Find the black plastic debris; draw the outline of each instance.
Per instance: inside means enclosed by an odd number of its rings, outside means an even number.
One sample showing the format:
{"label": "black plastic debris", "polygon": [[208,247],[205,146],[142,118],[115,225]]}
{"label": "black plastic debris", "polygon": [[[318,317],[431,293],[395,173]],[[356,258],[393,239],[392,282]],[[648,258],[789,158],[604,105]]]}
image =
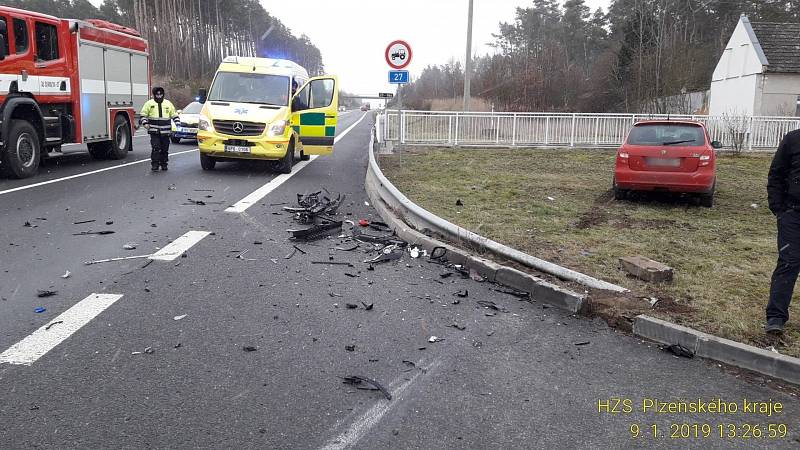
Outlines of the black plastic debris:
{"label": "black plastic debris", "polygon": [[365,263],[373,264],[377,263],[381,263],[399,260],[402,256],[403,253],[392,251],[388,253],[381,253],[374,258],[363,261]]}
{"label": "black plastic debris", "polygon": [[329,197],[330,193],[325,191],[326,195],[322,195],[322,191],[318,191],[310,194],[297,194],[297,203],[300,207],[284,207],[283,210],[295,214],[295,220],[302,224],[313,224],[319,218],[330,220],[344,201],[346,196],[341,194],[337,194],[336,198]]}
{"label": "black plastic debris", "polygon": [[347,272],[345,272],[344,275],[351,278],[357,278],[361,277],[359,275]]}
{"label": "black plastic debris", "polygon": [[315,225],[309,228],[298,230],[286,230],[292,234],[291,237],[297,240],[310,241],[321,239],[341,230],[342,225],[342,221],[326,221],[322,223]]}
{"label": "black plastic debris", "polygon": [[335,247],[335,250],[343,251],[348,252],[353,251],[359,248],[359,245],[357,244],[353,244],[352,246],[344,247]]}
{"label": "black plastic debris", "polygon": [[671,353],[676,356],[681,357],[690,358],[690,359],[694,357],[694,352],[687,348],[679,344],[673,344],[671,345],[667,345],[659,347],[664,351]]}
{"label": "black plastic debris", "polygon": [[113,225],[114,222],[111,220],[109,220],[105,222],[105,226],[106,225],[108,226]]}
{"label": "black plastic debris", "polygon": [[357,376],[351,376],[341,377],[344,384],[346,384],[358,386],[362,384],[362,382],[372,385],[376,389],[368,389],[371,390],[378,390],[382,392],[384,396],[387,400],[391,400],[392,396],[390,392],[378,382],[372,379],[355,375]]}
{"label": "black plastic debris", "polygon": [[374,307],[374,303],[370,303],[368,304],[362,301],[361,302],[362,304],[367,311],[372,310]]}
{"label": "black plastic debris", "polygon": [[345,348],[346,351],[353,352],[355,351],[355,345],[346,345]]}
{"label": "black plastic debris", "polygon": [[312,261],[311,264],[322,265],[339,265],[351,267],[354,267],[352,263],[347,262],[329,261]]}
{"label": "black plastic debris", "polygon": [[85,231],[77,233],[73,233],[73,236],[94,235],[108,235],[116,233],[114,232],[116,231],[107,230],[103,230],[101,231]]}
{"label": "black plastic debris", "polygon": [[590,341],[580,341],[582,342],[577,342],[573,344],[576,346],[582,346],[589,345],[590,343]]}
{"label": "black plastic debris", "polygon": [[60,321],[56,321],[49,324],[45,327],[45,330],[49,330],[52,327],[59,324],[63,324],[65,322],[58,320]]}
{"label": "black plastic debris", "polygon": [[259,349],[255,346],[243,346],[242,349],[245,352],[254,352],[258,350]]}
{"label": "black plastic debris", "polygon": [[33,227],[33,225],[28,221],[26,221],[23,226],[26,227]]}
{"label": "black plastic debris", "polygon": [[188,202],[183,204],[186,205],[190,205],[205,206],[206,204],[207,203],[201,200],[194,200],[190,198],[188,198],[187,201]]}
{"label": "black plastic debris", "polygon": [[57,291],[53,290],[46,290],[40,289],[38,290],[37,291],[37,297],[42,298],[53,296],[57,294]]}
{"label": "black plastic debris", "polygon": [[484,300],[480,300],[476,303],[485,308],[487,308],[496,311],[507,313],[509,311],[504,307],[496,304],[492,301]]}
{"label": "black plastic debris", "polygon": [[430,255],[430,259],[435,262],[436,261],[437,261],[443,260],[447,253],[447,248],[438,246],[433,248]]}
{"label": "black plastic debris", "polygon": [[81,224],[92,223],[96,221],[95,219],[90,219],[92,220],[85,220],[81,221],[73,222],[73,224],[77,225]]}
{"label": "black plastic debris", "polygon": [[466,329],[466,326],[455,322],[452,324],[448,326],[462,331]]}
{"label": "black plastic debris", "polygon": [[385,232],[390,232],[391,230],[390,226],[387,224],[383,222],[377,221],[373,221],[369,222],[368,227],[376,231]]}
{"label": "black plastic debris", "polygon": [[447,278],[448,278],[454,274],[451,272],[444,272],[439,274],[440,278],[444,279]]}
{"label": "black plastic debris", "polygon": [[506,294],[511,295],[518,298],[522,300],[530,299],[530,293],[509,288],[492,288],[493,291]]}
{"label": "black plastic debris", "polygon": [[459,291],[453,294],[454,295],[461,298],[465,298],[468,297],[468,290],[462,290],[464,291]]}
{"label": "black plastic debris", "polygon": [[456,206],[463,206],[463,201],[462,203],[461,199],[457,199],[455,203]]}
{"label": "black plastic debris", "polygon": [[347,310],[348,309],[357,309],[359,305],[351,303],[346,303]]}
{"label": "black plastic debris", "polygon": [[367,243],[380,244],[385,246],[396,245],[403,248],[407,246],[407,243],[399,239],[394,233],[382,235],[377,235],[364,233],[357,229],[353,229],[353,238],[357,241]]}

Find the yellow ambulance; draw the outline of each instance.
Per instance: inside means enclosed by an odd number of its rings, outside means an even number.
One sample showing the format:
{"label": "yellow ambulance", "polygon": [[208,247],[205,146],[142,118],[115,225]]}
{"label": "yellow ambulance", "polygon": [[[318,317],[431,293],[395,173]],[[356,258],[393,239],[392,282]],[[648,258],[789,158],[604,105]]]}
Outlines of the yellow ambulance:
{"label": "yellow ambulance", "polygon": [[224,59],[217,70],[209,90],[201,89],[198,96],[203,105],[199,118],[197,137],[202,169],[212,171],[218,161],[245,160],[272,160],[279,173],[290,173],[296,157],[305,161],[312,155],[332,155],[338,112],[338,79],[332,75],[310,78],[304,68],[290,60],[231,56]]}

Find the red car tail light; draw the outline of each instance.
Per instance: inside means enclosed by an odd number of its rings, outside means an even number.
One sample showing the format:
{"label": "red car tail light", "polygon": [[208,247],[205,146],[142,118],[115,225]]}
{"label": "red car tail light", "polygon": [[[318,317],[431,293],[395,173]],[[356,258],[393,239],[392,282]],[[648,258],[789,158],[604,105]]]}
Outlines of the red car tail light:
{"label": "red car tail light", "polygon": [[707,166],[710,164],[711,156],[709,155],[701,155],[699,159],[699,166],[704,167],[702,166]]}
{"label": "red car tail light", "polygon": [[629,157],[629,153],[620,151],[618,154],[618,157],[621,159],[628,159]]}

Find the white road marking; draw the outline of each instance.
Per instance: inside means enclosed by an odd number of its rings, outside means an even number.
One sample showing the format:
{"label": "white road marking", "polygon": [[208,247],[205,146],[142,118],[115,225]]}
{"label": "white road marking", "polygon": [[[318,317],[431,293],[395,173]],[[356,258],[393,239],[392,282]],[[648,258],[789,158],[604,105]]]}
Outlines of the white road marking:
{"label": "white road marking", "polygon": [[155,253],[151,255],[147,259],[165,261],[171,261],[181,256],[186,251],[210,234],[210,232],[204,231],[196,231],[192,230],[179,237],[172,242]]}
{"label": "white road marking", "polygon": [[12,346],[0,355],[0,364],[5,363],[19,365],[31,365],[36,361],[69,337],[117,301],[124,296],[115,294],[91,294],[16,344]]}
{"label": "white road marking", "polygon": [[433,369],[439,365],[440,361],[436,361],[424,370],[420,370],[413,376],[395,389],[391,391],[393,400],[389,401],[382,400],[363,414],[346,430],[334,438],[328,441],[321,449],[324,450],[342,450],[354,445],[375,425],[379,422],[382,418],[392,407],[398,403],[403,393],[420,375]]}
{"label": "white road marking", "polygon": [[[312,155],[308,161],[303,161],[295,165],[291,173],[287,174],[282,174],[277,176],[267,183],[251,193],[244,198],[225,210],[225,212],[234,213],[244,213],[249,207],[258,202],[267,195],[283,184],[317,158],[317,155]],[[362,121],[366,115],[366,113],[351,126],[335,137],[334,142],[335,144],[346,135]]]}
{"label": "white road marking", "polygon": [[[149,158],[140,160],[92,171],[69,176],[33,184],[18,187],[1,191],[0,190],[0,195],[7,194],[37,187],[77,178],[130,166],[146,162],[150,162]],[[196,147],[195,149],[183,151],[175,153],[170,153],[170,157],[198,151]]]}

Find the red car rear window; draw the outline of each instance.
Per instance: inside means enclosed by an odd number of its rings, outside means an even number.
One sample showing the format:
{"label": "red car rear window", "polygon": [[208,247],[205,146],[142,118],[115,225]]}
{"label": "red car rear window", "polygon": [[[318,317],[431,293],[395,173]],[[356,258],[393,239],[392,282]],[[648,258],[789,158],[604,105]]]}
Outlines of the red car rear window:
{"label": "red car rear window", "polygon": [[694,125],[682,124],[652,123],[654,124],[642,124],[634,126],[629,135],[627,143],[631,145],[655,145],[659,146],[666,145],[697,146],[701,146],[705,144],[704,133],[702,127]]}

